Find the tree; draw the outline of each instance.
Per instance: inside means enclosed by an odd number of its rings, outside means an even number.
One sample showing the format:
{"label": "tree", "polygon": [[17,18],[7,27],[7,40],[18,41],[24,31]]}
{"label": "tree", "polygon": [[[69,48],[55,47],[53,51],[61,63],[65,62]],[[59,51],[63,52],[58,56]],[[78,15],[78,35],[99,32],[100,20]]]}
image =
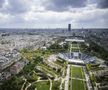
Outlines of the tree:
{"label": "tree", "polygon": [[22,79],[16,76],[14,76],[9,80],[5,81],[2,86],[1,85],[2,90],[20,90],[22,85],[24,82]]}

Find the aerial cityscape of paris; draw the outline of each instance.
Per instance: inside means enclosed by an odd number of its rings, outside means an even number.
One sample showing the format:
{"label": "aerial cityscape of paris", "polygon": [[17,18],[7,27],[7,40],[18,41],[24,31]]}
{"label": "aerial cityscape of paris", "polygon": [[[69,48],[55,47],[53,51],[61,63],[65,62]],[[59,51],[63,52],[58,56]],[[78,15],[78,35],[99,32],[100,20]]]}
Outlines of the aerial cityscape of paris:
{"label": "aerial cityscape of paris", "polygon": [[108,90],[108,0],[0,0],[0,90]]}

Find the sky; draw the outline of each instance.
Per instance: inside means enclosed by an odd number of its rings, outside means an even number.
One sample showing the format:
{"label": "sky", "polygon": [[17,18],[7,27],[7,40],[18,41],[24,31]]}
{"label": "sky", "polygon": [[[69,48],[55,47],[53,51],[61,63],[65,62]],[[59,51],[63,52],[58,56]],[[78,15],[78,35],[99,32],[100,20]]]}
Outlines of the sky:
{"label": "sky", "polygon": [[108,0],[0,0],[0,28],[66,28],[68,23],[71,23],[73,29],[74,28],[108,28]]}

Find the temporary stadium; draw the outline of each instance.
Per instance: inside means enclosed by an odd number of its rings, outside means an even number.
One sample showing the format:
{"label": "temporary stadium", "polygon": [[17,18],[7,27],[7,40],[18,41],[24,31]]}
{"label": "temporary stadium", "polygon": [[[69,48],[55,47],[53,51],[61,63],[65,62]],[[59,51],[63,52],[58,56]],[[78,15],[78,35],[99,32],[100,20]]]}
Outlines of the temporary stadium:
{"label": "temporary stadium", "polygon": [[68,43],[69,43],[69,52],[65,53],[60,53],[59,52],[58,57],[71,63],[81,64],[94,63],[95,63],[96,59],[96,57],[83,53],[80,51],[79,43],[85,43],[85,40],[81,39],[76,38],[72,39],[68,39],[64,40]]}

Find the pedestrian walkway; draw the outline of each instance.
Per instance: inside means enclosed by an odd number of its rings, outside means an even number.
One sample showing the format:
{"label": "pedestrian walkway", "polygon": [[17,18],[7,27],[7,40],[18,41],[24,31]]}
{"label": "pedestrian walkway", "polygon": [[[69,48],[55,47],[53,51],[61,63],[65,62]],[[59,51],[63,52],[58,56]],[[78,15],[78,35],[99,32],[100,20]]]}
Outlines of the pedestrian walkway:
{"label": "pedestrian walkway", "polygon": [[67,66],[67,71],[65,79],[65,90],[68,90],[69,81],[70,73],[70,65]]}

